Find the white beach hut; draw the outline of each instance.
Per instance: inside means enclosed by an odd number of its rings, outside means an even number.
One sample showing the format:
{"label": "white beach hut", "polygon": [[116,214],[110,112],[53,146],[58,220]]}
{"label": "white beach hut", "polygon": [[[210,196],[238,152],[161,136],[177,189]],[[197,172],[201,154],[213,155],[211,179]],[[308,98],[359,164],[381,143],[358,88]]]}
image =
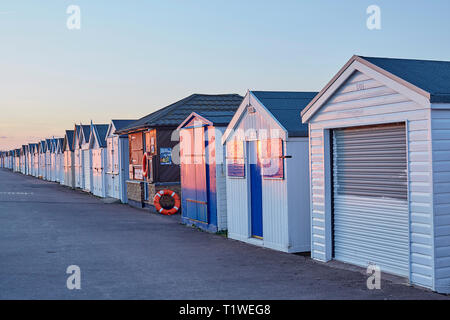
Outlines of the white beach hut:
{"label": "white beach hut", "polygon": [[33,149],[33,176],[35,177],[39,177],[39,163],[40,159],[39,152],[39,143],[35,143]]}
{"label": "white beach hut", "polygon": [[45,177],[44,179],[48,181],[51,181],[52,177],[52,150],[53,146],[52,139],[45,139],[46,148],[45,157]]}
{"label": "white beach hut", "polygon": [[64,139],[62,138],[57,138],[56,141],[55,162],[56,160],[56,182],[61,183],[59,184],[64,184],[64,156],[63,147]]}
{"label": "white beach hut", "polygon": [[91,151],[89,147],[89,141],[91,129],[91,125],[80,125],[80,131],[79,140],[81,151],[81,169],[80,171],[82,175],[82,189],[87,192],[91,192],[92,187],[91,182],[92,184],[92,158]]}
{"label": "white beach hut", "polygon": [[40,178],[45,180],[46,178],[46,160],[47,144],[45,140],[43,140],[39,142],[39,176]]}
{"label": "white beach hut", "polygon": [[228,236],[237,240],[285,252],[303,252],[310,251],[309,181],[308,158],[308,128],[297,121],[299,112],[312,100],[316,93],[312,92],[279,92],[249,91],[230,123],[222,139],[226,147],[227,168],[226,173]]}
{"label": "white beach hut", "polygon": [[82,129],[81,125],[75,125],[74,132],[73,144],[74,154],[74,169],[75,183],[75,187],[78,188],[83,189],[84,185],[84,180],[83,176],[82,163],[83,160],[82,153],[80,138],[82,130]]}
{"label": "white beach hut", "polygon": [[127,194],[127,189],[126,182],[129,177],[129,149],[128,136],[127,134],[119,135],[115,133],[115,132],[131,124],[134,120],[112,120],[108,128],[106,136],[106,183],[107,197],[118,199],[123,203],[128,203]]}
{"label": "white beach hut", "polygon": [[64,138],[62,151],[64,156],[64,161],[63,165],[64,173],[64,177],[63,184],[71,188],[75,188],[75,159],[73,146],[74,140],[74,130],[66,130]]}
{"label": "white beach hut", "polygon": [[108,124],[91,124],[90,136],[89,141],[89,148],[91,152],[92,162],[92,182],[91,191],[94,195],[105,198],[107,194],[106,189],[106,175],[105,177],[106,169],[106,136],[108,128]]}
{"label": "white beach hut", "polygon": [[191,113],[178,127],[180,133],[181,191],[182,222],[189,225],[194,225],[202,229],[212,232],[227,230],[227,201],[224,146],[221,140],[224,132],[240,105],[236,104],[220,108],[204,108],[200,111]]}
{"label": "white beach hut", "polygon": [[450,62],[362,57],[354,55],[302,112],[302,121],[309,124],[310,138],[311,209],[312,223],[312,258],[321,261],[338,260],[365,267],[369,264],[376,264],[383,272],[396,274],[408,278],[411,283],[445,293],[450,293],[450,69]]}

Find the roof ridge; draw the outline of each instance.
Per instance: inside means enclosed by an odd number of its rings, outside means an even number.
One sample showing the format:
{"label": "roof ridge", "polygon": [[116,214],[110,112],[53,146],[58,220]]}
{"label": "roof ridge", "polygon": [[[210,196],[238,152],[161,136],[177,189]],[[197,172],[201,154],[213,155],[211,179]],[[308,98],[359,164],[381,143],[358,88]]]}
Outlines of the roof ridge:
{"label": "roof ridge", "polygon": [[372,56],[368,56],[356,55],[359,57],[363,59],[367,59],[365,58],[372,59],[377,59],[396,60],[411,61],[430,62],[446,63],[450,63],[450,60],[446,60],[428,59],[408,58],[399,58],[393,57],[395,58],[389,57],[382,57]]}
{"label": "roof ridge", "polygon": [[[176,126],[180,123],[175,124],[176,120],[172,119],[187,111],[183,109],[192,109],[196,104],[197,99],[199,109],[203,107],[213,106],[219,108],[227,108],[229,104],[235,103],[237,110],[238,104],[234,99],[239,99],[239,105],[243,97],[238,94],[203,94],[193,93],[193,94],[145,116],[128,125],[121,129],[117,130],[117,133],[122,133],[132,131],[132,130],[155,126]],[[219,106],[220,102],[224,105]],[[160,125],[156,125],[159,121]],[[223,98],[229,98],[229,100]]]}

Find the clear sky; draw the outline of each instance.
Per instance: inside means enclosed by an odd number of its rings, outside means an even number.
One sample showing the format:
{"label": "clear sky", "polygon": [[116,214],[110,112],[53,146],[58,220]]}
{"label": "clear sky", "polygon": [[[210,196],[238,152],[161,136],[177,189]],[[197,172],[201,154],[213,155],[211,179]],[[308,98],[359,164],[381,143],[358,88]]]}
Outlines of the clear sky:
{"label": "clear sky", "polygon": [[[0,149],[6,150],[51,136],[63,136],[64,130],[73,128],[74,123],[107,123],[114,118],[139,118],[193,93],[245,93],[247,89],[268,90],[319,91],[353,54],[390,57],[450,60],[450,0],[421,1],[385,0],[298,0],[294,1],[230,0],[222,1],[120,0],[0,0]],[[66,27],[67,7],[73,4],[81,8],[81,30],[70,30]],[[368,30],[366,8],[373,3],[381,8],[381,30]]]}

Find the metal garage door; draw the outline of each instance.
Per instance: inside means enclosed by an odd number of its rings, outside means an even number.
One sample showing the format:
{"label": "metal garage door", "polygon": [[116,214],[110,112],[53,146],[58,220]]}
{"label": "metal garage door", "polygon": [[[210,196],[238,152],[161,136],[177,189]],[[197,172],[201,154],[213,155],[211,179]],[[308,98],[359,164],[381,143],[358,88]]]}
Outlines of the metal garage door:
{"label": "metal garage door", "polygon": [[407,163],[406,132],[404,124],[389,124],[391,125],[370,126],[333,130],[333,182],[334,190],[333,194],[334,214],[334,258],[338,260],[366,267],[369,263],[377,264],[383,272],[407,276],[409,271],[409,228],[407,190]]}
{"label": "metal garage door", "polygon": [[88,191],[92,190],[91,189],[91,178],[90,151],[88,150],[83,150],[83,167],[84,185],[84,189]]}

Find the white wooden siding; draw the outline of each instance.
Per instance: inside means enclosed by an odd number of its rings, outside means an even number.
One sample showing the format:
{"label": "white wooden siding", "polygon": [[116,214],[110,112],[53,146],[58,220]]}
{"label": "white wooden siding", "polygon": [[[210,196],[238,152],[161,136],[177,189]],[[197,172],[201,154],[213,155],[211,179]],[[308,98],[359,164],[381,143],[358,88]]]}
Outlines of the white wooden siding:
{"label": "white wooden siding", "polygon": [[118,141],[119,165],[119,170],[120,182],[119,186],[120,194],[120,200],[124,203],[128,203],[127,192],[127,186],[126,182],[129,178],[129,144],[128,135],[123,137],[117,137]]}
{"label": "white wooden siding", "polygon": [[65,176],[64,181],[64,185],[74,188],[75,186],[75,177],[74,156],[74,152],[67,149],[64,153],[64,172]]}
{"label": "white wooden siding", "polygon": [[128,203],[126,188],[126,182],[129,176],[129,172],[128,168],[129,160],[128,137],[124,136],[120,137],[114,133],[116,129],[112,122],[109,128],[107,138],[106,136],[107,145],[104,151],[104,166],[105,176],[104,180],[105,196],[119,199],[124,203]]}
{"label": "white wooden siding", "polygon": [[[250,210],[249,191],[250,185],[247,179],[249,171],[247,153],[247,144],[244,145],[245,169],[245,178],[241,178],[227,177],[227,201],[228,233],[229,237],[238,240],[266,246],[276,249],[281,250],[281,245],[277,245],[282,237],[286,239],[281,239],[282,243],[288,243],[287,226],[284,230],[280,230],[279,224],[287,222],[287,211],[286,184],[284,180],[280,183],[276,181],[272,184],[267,181],[263,181],[262,187],[263,191],[262,197],[263,201],[263,232],[264,242],[256,239],[250,238],[251,229],[250,220]],[[262,109],[255,101],[253,104],[257,109],[256,114],[248,114],[245,110],[240,120],[234,128],[235,132],[229,136],[227,140],[233,139],[238,134],[239,139],[244,139],[243,134],[253,135],[257,136],[259,129],[269,130],[274,129],[280,130],[280,128],[273,119],[261,115]],[[270,225],[272,221],[272,217],[266,217],[264,212],[268,212],[272,210],[271,215],[276,216],[275,225]],[[274,232],[278,232],[282,235],[270,235]]]}
{"label": "white wooden siding", "polygon": [[[226,177],[227,185],[227,200],[228,234],[230,238],[286,252],[310,251],[309,214],[308,165],[308,156],[307,139],[297,139],[291,144],[290,140],[286,141],[287,134],[255,99],[250,99],[252,106],[256,108],[256,113],[250,114],[244,111],[238,122],[233,126],[235,131],[228,136],[227,141],[231,140],[236,136],[247,141],[251,141],[258,137],[267,138],[265,134],[269,135],[276,132],[283,140],[285,151],[292,153],[293,158],[289,160],[290,166],[285,162],[285,179],[262,179],[263,240],[251,238],[251,213],[249,195],[250,188],[248,158],[247,154],[248,142],[244,144],[245,172],[245,178]],[[305,208],[304,217],[298,217],[299,211]],[[246,95],[243,104],[247,104],[250,96]],[[296,166],[302,167],[303,175],[297,170]],[[298,204],[299,199],[305,200],[305,204]],[[288,193],[291,198],[290,208],[288,204]],[[303,219],[308,223],[303,229]],[[245,137],[237,135],[239,133],[246,133]],[[267,131],[262,133],[261,129]]]}
{"label": "white wooden siding", "polygon": [[215,132],[215,146],[216,168],[216,186],[217,208],[217,226],[219,231],[227,229],[227,202],[226,181],[225,158],[225,146],[221,142],[222,135],[226,128],[222,127],[215,127],[216,131]]}
{"label": "white wooden siding", "polygon": [[[400,86],[392,86],[392,81],[388,81],[378,74],[366,74],[356,71],[334,94],[310,120],[310,151],[312,242],[312,258],[319,260],[326,261],[331,259],[331,213],[330,182],[329,129],[354,126],[399,122],[407,122],[409,182],[410,228],[410,280],[414,283],[427,287],[432,287],[433,271],[433,225],[431,159],[430,112],[429,106],[410,98],[414,94],[408,95],[404,94],[405,88]],[[390,84],[389,88],[386,83]]]}
{"label": "white wooden siding", "polygon": [[[432,125],[433,171],[434,193],[434,228],[435,278],[435,286],[437,291],[450,293],[450,110],[432,110]],[[450,104],[446,106],[450,108]]]}
{"label": "white wooden siding", "polygon": [[293,157],[286,160],[286,172],[288,196],[289,232],[289,245],[291,251],[310,251],[311,234],[310,229],[310,217],[309,168],[308,146],[309,146],[308,138],[289,138],[286,147],[286,155]]}

